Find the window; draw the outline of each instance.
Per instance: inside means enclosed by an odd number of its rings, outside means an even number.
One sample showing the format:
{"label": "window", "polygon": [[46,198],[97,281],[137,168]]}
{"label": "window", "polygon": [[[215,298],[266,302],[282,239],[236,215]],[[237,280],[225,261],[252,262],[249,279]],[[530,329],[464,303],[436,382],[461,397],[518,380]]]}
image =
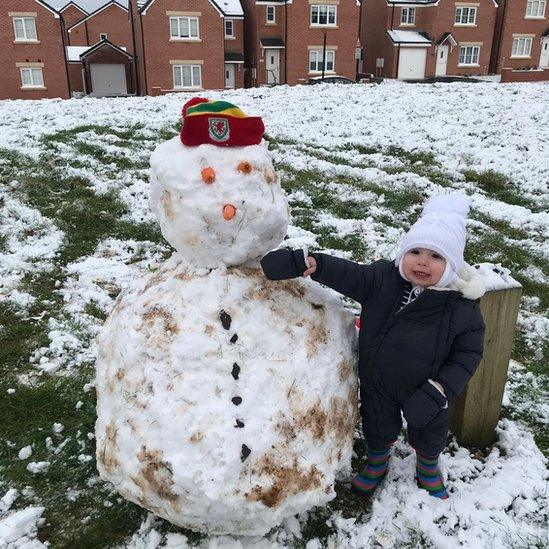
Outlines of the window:
{"label": "window", "polygon": [[100,40],[107,40],[108,37],[107,34],[103,33],[100,33]]}
{"label": "window", "polygon": [[461,46],[459,56],[459,65],[478,65],[479,59],[480,46]]}
{"label": "window", "polygon": [[266,22],[271,24],[275,24],[276,20],[276,15],[275,6],[267,6],[266,9]]}
{"label": "window", "polygon": [[337,19],[337,5],[311,5],[311,25],[336,25]]}
{"label": "window", "polygon": [[177,39],[182,38],[199,39],[199,32],[198,17],[170,17],[170,26],[171,38]]}
{"label": "window", "polygon": [[35,20],[33,17],[14,17],[13,20],[15,39],[17,41],[37,41],[37,36]]}
{"label": "window", "polygon": [[473,25],[476,23],[476,19],[477,7],[456,7],[455,22],[456,25]]}
{"label": "window", "polygon": [[518,37],[513,39],[512,50],[512,57],[530,57],[532,48],[532,43],[533,41],[531,37]]}
{"label": "window", "polygon": [[415,23],[415,8],[402,8],[401,15],[401,24],[404,25],[414,25]]}
{"label": "window", "polygon": [[201,65],[173,65],[173,74],[174,88],[197,88],[201,87]]}
{"label": "window", "polygon": [[234,33],[234,27],[233,20],[229,19],[225,19],[225,37],[227,37],[231,38],[235,36]]}
{"label": "window", "polygon": [[21,79],[23,88],[44,87],[44,82],[42,68],[21,68]]}
{"label": "window", "polygon": [[[309,72],[322,72],[323,68],[323,50],[309,50]],[[326,50],[326,71],[334,71],[335,62],[334,64],[335,50]]]}
{"label": "window", "polygon": [[527,2],[526,17],[544,17],[545,15],[546,4],[546,0],[530,0]]}

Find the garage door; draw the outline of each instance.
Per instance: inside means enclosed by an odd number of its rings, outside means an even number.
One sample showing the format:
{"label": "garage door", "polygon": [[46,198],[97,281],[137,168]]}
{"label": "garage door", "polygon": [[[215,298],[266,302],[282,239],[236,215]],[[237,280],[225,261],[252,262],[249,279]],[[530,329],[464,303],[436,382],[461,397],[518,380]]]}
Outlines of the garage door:
{"label": "garage door", "polygon": [[126,75],[125,66],[122,64],[90,64],[92,88],[93,95],[120,95],[127,94]]}
{"label": "garage door", "polygon": [[425,77],[425,73],[427,50],[426,48],[401,48],[399,62],[398,79],[422,79]]}

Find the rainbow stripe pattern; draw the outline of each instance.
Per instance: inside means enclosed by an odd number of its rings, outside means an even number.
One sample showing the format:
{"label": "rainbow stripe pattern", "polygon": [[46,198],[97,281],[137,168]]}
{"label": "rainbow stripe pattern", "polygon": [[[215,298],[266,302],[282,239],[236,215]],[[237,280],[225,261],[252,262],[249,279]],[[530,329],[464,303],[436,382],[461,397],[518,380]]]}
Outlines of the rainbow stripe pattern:
{"label": "rainbow stripe pattern", "polygon": [[424,457],[417,453],[417,459],[416,470],[418,486],[428,491],[431,496],[443,499],[448,499],[449,496],[444,485],[440,471],[438,467],[438,457],[432,458]]}
{"label": "rainbow stripe pattern", "polygon": [[367,465],[363,471],[354,477],[351,483],[351,491],[356,494],[365,497],[370,496],[374,491],[382,479],[387,475],[388,463],[390,455],[390,447],[380,450],[369,449]]}

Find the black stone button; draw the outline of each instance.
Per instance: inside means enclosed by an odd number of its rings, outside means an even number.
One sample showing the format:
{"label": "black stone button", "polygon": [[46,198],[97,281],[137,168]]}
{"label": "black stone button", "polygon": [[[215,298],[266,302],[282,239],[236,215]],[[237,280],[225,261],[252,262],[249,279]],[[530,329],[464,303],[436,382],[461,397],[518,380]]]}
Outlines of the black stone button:
{"label": "black stone button", "polygon": [[242,403],[242,398],[240,396],[236,396],[231,399],[232,403],[238,406],[239,405]]}
{"label": "black stone button", "polygon": [[233,335],[230,340],[231,343],[235,343],[238,339],[238,335],[236,333],[234,334]]}
{"label": "black stone button", "polygon": [[238,428],[243,428],[245,426],[244,422],[240,421],[241,420],[236,419],[236,423],[235,427]]}
{"label": "black stone button", "polygon": [[237,380],[238,380],[240,369],[239,365],[236,363],[234,363],[233,366],[231,374],[234,379]]}
{"label": "black stone button", "polygon": [[249,455],[250,455],[251,451],[245,444],[242,444],[241,451],[241,461],[244,462]]}
{"label": "black stone button", "polygon": [[223,310],[222,309],[219,316],[222,324],[222,325],[225,330],[229,330],[231,325],[231,316]]}

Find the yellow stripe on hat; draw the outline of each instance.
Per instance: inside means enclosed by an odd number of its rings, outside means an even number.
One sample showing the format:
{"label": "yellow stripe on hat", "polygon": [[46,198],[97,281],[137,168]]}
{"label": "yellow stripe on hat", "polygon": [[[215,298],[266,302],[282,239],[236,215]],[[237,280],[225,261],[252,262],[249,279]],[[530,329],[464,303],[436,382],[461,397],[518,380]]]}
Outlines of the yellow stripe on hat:
{"label": "yellow stripe on hat", "polygon": [[235,108],[225,109],[221,111],[208,110],[204,110],[197,112],[188,112],[187,117],[203,115],[224,115],[231,116],[239,118],[246,118],[247,116],[242,110],[237,107],[233,107]]}

